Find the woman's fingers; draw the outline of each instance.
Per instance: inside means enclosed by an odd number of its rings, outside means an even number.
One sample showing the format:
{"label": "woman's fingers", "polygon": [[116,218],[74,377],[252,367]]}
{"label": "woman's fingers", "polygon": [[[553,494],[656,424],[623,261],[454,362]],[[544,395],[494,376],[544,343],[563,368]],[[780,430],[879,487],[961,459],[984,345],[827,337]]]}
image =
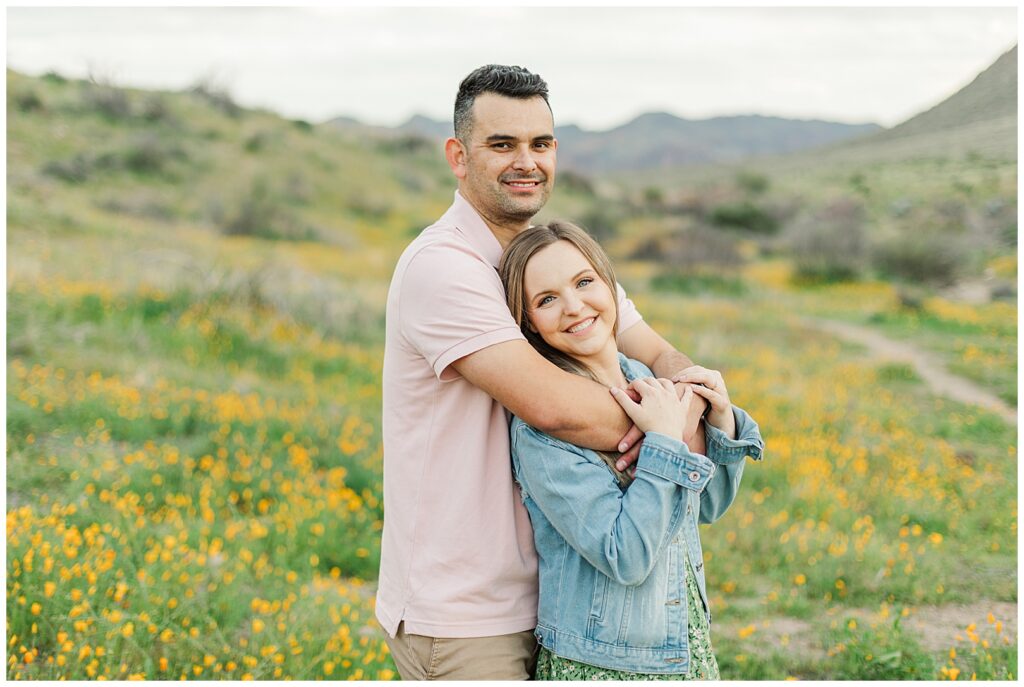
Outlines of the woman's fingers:
{"label": "woman's fingers", "polygon": [[[710,389],[723,394],[727,399],[728,393],[723,377],[719,371],[715,370],[709,370],[695,366],[683,371],[672,377],[672,381],[685,383],[702,385]],[[706,398],[708,397],[702,394]]]}
{"label": "woman's fingers", "polygon": [[688,370],[678,373],[671,378],[674,382],[697,383],[712,386],[717,381],[715,371],[702,368],[688,368]]}
{"label": "woman's fingers", "polygon": [[687,391],[691,391],[708,400],[712,407],[716,409],[720,408],[724,405],[725,401],[724,397],[719,393],[707,387],[699,385],[693,385],[687,388]]}
{"label": "woman's fingers", "polygon": [[637,378],[630,383],[629,387],[637,391],[640,395],[642,399],[648,397],[658,386],[654,378]]}

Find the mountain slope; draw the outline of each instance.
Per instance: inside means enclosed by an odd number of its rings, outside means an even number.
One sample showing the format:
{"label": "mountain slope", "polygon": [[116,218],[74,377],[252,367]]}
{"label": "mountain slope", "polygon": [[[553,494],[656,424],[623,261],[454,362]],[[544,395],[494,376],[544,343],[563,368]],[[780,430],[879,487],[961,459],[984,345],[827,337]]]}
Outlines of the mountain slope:
{"label": "mountain slope", "polygon": [[872,139],[881,141],[962,127],[975,123],[1002,119],[1008,116],[1017,117],[1017,46],[1015,45],[967,85],[943,101],[893,128],[876,134]]}
{"label": "mountain slope", "polygon": [[821,154],[831,158],[866,160],[888,160],[912,157],[932,157],[953,158],[974,155],[1003,160],[1017,160],[1017,49],[1015,45],[969,83],[948,98],[892,128],[863,138],[838,145]]}

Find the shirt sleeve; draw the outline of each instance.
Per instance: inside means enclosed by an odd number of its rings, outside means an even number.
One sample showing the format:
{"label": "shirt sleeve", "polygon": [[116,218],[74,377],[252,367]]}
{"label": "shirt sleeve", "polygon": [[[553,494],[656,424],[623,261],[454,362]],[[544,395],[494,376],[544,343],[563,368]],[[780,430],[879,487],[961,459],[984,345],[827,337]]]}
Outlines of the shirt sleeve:
{"label": "shirt sleeve", "polygon": [[458,377],[458,373],[450,366],[455,360],[497,343],[525,338],[508,310],[499,276],[492,266],[473,252],[461,246],[438,243],[424,247],[410,260],[402,281],[399,312],[400,328],[404,337],[429,363],[440,380],[447,381]]}
{"label": "shirt sleeve", "polygon": [[638,323],[643,319],[632,300],[627,297],[626,293],[621,284],[616,283],[616,290],[618,306],[618,318],[619,318],[617,335],[620,335],[628,329]]}

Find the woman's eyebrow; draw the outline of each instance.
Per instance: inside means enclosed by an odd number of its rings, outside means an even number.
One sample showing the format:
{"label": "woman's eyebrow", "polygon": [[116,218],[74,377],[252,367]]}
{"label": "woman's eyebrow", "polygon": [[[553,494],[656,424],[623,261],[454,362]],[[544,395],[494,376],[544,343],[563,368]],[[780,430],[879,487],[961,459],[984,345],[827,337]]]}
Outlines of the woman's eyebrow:
{"label": "woman's eyebrow", "polygon": [[[554,291],[550,289],[546,289],[529,296],[528,300],[532,302],[532,301],[536,300],[537,297],[549,294],[554,293]],[[582,270],[572,277],[570,281],[574,281],[586,273],[594,271],[593,268],[589,267]]]}

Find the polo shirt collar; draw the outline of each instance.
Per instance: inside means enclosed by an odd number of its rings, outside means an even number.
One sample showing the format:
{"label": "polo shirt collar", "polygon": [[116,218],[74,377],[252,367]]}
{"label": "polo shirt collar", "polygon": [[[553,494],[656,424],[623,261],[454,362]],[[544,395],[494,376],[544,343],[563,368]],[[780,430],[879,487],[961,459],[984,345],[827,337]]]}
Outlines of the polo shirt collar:
{"label": "polo shirt collar", "polygon": [[460,230],[471,245],[476,250],[497,269],[503,250],[496,237],[471,204],[456,189],[453,204],[445,213],[445,218]]}

